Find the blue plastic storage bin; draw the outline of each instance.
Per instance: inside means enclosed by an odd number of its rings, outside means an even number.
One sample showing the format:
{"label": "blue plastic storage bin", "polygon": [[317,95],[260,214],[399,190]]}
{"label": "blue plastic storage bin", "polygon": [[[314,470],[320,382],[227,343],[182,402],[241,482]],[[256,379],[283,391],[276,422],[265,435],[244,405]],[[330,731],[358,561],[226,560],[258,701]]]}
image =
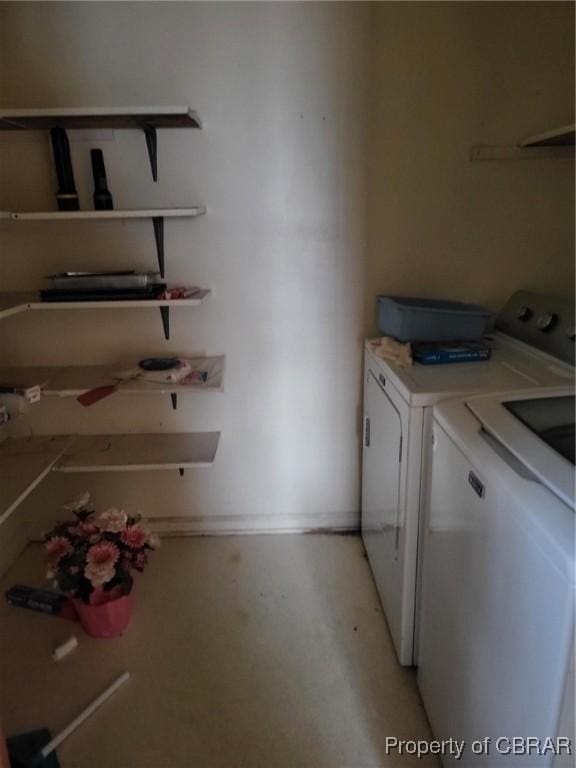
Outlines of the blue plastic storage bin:
{"label": "blue plastic storage bin", "polygon": [[492,315],[482,306],[454,301],[419,298],[383,296],[377,297],[379,331],[384,335],[390,336],[402,342],[422,342],[475,340],[481,338],[486,331]]}

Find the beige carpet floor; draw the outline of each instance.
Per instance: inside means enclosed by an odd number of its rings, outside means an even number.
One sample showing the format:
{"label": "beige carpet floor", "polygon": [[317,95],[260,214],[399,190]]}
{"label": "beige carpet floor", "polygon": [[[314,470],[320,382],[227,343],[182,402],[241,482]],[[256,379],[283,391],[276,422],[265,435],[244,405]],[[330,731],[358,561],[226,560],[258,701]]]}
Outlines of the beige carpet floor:
{"label": "beige carpet floor", "polygon": [[[314,535],[274,535],[165,539],[144,574],[136,578],[134,619],[123,637],[113,640],[94,640],[85,635],[77,624],[0,604],[0,717],[8,734],[44,726],[56,733],[120,673],[128,669],[131,680],[57,750],[62,768],[372,768],[437,766],[436,758],[418,759],[385,754],[386,735],[404,739],[428,739],[431,735],[416,687],[414,671],[398,666],[361,542],[358,536]],[[14,583],[43,585],[43,552],[37,544],[28,547],[2,581],[2,591]],[[51,660],[52,649],[73,634],[79,639],[79,649],[59,664]]]}

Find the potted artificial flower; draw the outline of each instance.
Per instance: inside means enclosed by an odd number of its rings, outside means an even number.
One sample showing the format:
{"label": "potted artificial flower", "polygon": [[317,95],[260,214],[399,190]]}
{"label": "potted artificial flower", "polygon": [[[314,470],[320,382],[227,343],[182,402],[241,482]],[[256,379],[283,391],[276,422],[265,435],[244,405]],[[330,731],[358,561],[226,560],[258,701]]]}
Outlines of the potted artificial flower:
{"label": "potted artificial flower", "polygon": [[111,508],[97,513],[91,505],[89,493],[85,493],[63,508],[74,515],[72,520],[59,523],[45,536],[45,547],[48,558],[48,578],[54,579],[57,587],[71,598],[84,629],[93,637],[116,637],[125,630],[131,618],[132,604],[132,570],[142,572],[147,562],[148,551],[157,548],[159,540],[142,522],[140,515],[131,516],[122,510]]}

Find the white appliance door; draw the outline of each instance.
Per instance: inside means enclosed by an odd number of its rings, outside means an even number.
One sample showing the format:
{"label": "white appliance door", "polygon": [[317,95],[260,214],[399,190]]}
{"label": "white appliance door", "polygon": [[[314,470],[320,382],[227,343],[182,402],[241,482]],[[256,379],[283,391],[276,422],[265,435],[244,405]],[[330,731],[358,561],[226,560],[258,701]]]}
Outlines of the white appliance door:
{"label": "white appliance door", "polygon": [[[564,677],[568,664],[573,616],[573,585],[542,551],[539,540],[522,522],[522,512],[512,493],[494,481],[495,468],[487,476],[474,466],[435,422],[432,484],[424,553],[423,593],[421,611],[418,682],[435,738],[465,740],[466,746],[462,760],[444,756],[444,766],[517,768],[551,766],[554,755],[505,755],[508,742],[497,740],[515,737],[555,737],[558,728]],[[489,754],[474,755],[470,752],[473,740],[489,739]]]}
{"label": "white appliance door", "polygon": [[402,641],[401,624],[402,620],[403,564],[400,555],[400,528],[402,521],[400,500],[402,433],[402,422],[399,410],[372,371],[367,370],[365,384],[365,427],[363,456],[362,511],[362,536],[396,650],[400,656]]}

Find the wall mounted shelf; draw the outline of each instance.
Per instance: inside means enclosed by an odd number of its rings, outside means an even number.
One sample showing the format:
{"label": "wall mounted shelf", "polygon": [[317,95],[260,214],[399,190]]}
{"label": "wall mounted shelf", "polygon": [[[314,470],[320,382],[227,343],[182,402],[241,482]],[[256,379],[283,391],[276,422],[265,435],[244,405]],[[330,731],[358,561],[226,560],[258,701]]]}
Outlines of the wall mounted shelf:
{"label": "wall mounted shelf", "polygon": [[200,433],[146,434],[90,435],[83,435],[75,437],[58,462],[54,464],[53,471],[71,473],[138,471],[185,469],[210,466],[214,462],[220,436],[220,432],[199,432]]}
{"label": "wall mounted shelf", "polygon": [[558,160],[574,158],[574,148],[570,146],[559,145],[555,146],[529,146],[525,147],[513,146],[501,146],[477,145],[470,148],[469,160],[474,161],[515,160],[531,160],[553,159]]}
{"label": "wall mounted shelf", "polygon": [[104,210],[24,212],[0,212],[0,218],[21,222],[36,221],[56,222],[61,221],[83,221],[151,219],[153,224],[158,263],[161,276],[164,277],[165,271],[164,224],[165,218],[194,218],[206,214],[207,210],[205,206],[195,206],[183,208]]}
{"label": "wall mounted shelf", "polygon": [[0,293],[0,320],[25,311],[29,309],[26,299],[31,297],[30,293]]}
{"label": "wall mounted shelf", "polygon": [[497,160],[507,160],[514,159],[518,160],[535,159],[559,159],[574,158],[575,130],[575,125],[573,124],[521,139],[515,146],[504,145],[500,146],[480,145],[473,146],[470,151],[470,161]]}
{"label": "wall mounted shelf", "polygon": [[[24,440],[9,438],[0,447],[0,525],[51,470],[66,473],[140,471],[178,469],[181,475],[188,468],[209,466],[214,462],[220,438],[220,432],[196,432],[183,434],[132,434],[37,437]],[[157,181],[157,129],[175,128],[198,129],[202,127],[198,115],[186,106],[170,107],[125,107],[26,109],[0,110],[0,131],[43,130],[59,127],[65,130],[102,129],[137,129],[144,133],[154,181]],[[175,408],[178,394],[184,391],[222,391],[225,357],[192,357],[193,369],[202,366],[208,369],[206,384],[154,383],[137,380],[119,382],[112,366],[25,367],[5,369],[0,372],[0,384],[25,389],[40,383],[44,395],[56,397],[77,396],[101,386],[117,385],[116,391],[129,395],[169,393]],[[31,310],[131,309],[155,307],[160,309],[165,338],[170,338],[170,308],[198,306],[211,294],[208,289],[197,289],[191,298],[42,302],[38,293],[0,293],[0,319]],[[164,222],[168,218],[201,216],[207,212],[203,205],[184,208],[176,208],[99,211],[60,211],[0,212],[1,222],[38,222],[152,219],[159,267],[162,277],[165,271]]]}
{"label": "wall mounted shelf", "polygon": [[95,388],[106,386],[117,386],[116,393],[135,395],[170,395],[175,408],[178,394],[184,394],[204,392],[222,392],[225,363],[225,356],[201,357],[183,357],[191,366],[192,371],[207,371],[207,381],[186,383],[152,382],[141,379],[133,380],[121,380],[116,376],[121,367],[116,365],[48,367],[17,367],[0,369],[0,386],[13,387],[17,390],[24,390],[39,385],[44,397],[77,397]]}
{"label": "wall mounted shelf", "polygon": [[145,381],[141,379],[121,381],[113,374],[119,370],[119,365],[75,366],[14,367],[0,369],[0,384],[21,389],[39,385],[44,396],[76,397],[96,387],[112,384],[118,384],[118,392],[129,394],[164,394],[172,392],[180,393],[198,391],[222,392],[225,356],[215,356],[213,357],[184,357],[191,365],[193,370],[207,369],[209,373],[206,383],[194,383],[188,384]]}
{"label": "wall mounted shelf", "polygon": [[199,288],[193,297],[182,299],[145,299],[123,300],[81,301],[57,301],[51,302],[41,301],[38,293],[21,293],[17,292],[0,294],[0,319],[22,312],[30,310],[47,310],[56,311],[60,310],[113,309],[128,309],[156,307],[160,308],[165,338],[169,340],[170,332],[170,307],[187,307],[200,305],[210,294],[210,290]]}
{"label": "wall mounted shelf", "polygon": [[64,453],[71,440],[69,436],[53,437],[24,438],[16,439],[9,438],[0,445],[0,526],[48,474]]}
{"label": "wall mounted shelf", "polygon": [[576,128],[575,123],[525,138],[519,142],[519,146],[524,147],[540,147],[563,146],[574,146],[575,142]]}
{"label": "wall mounted shelf", "polygon": [[0,446],[0,525],[4,523],[33,490],[53,471],[68,473],[115,472],[126,471],[177,470],[182,474],[185,469],[210,466],[214,462],[220,438],[220,432],[198,432],[200,433],[59,436],[41,436],[29,438],[7,438]]}
{"label": "wall mounted shelf", "polygon": [[0,112],[0,130],[46,130],[56,127],[67,129],[138,129],[144,132],[153,178],[157,182],[157,129],[173,128],[188,129],[201,129],[202,125],[197,113],[186,106],[168,106],[164,107],[117,107],[17,109],[4,110]]}
{"label": "wall mounted shelf", "polygon": [[164,218],[187,217],[196,217],[206,213],[206,209],[203,205],[183,208],[150,209],[94,210],[30,212],[8,212],[9,217],[16,221],[25,221],[38,220],[47,221],[70,220],[93,220],[126,219]]}

